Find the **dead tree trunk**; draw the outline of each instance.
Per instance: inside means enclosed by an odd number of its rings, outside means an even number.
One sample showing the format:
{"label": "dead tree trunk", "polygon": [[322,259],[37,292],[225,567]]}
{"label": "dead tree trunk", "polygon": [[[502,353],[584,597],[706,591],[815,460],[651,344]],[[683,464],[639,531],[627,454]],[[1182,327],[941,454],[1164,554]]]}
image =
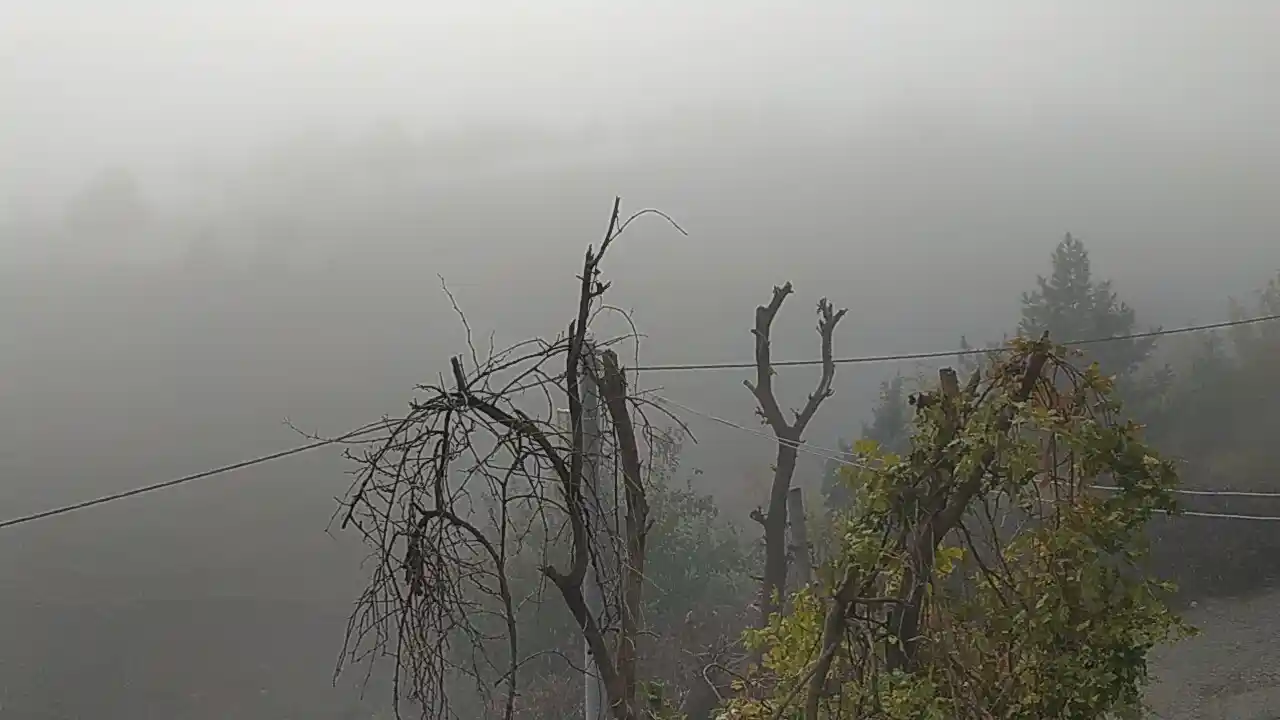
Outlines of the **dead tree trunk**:
{"label": "dead tree trunk", "polygon": [[[603,352],[602,394],[611,417],[618,442],[619,457],[623,478],[626,507],[625,522],[625,559],[620,607],[621,625],[616,655],[622,690],[622,702],[631,706],[627,716],[637,716],[638,662],[637,647],[645,565],[649,507],[642,479],[638,445],[628,406],[626,379],[613,350]],[[620,718],[625,716],[615,711],[615,716]]]}
{"label": "dead tree trunk", "polygon": [[773,386],[774,371],[770,339],[772,323],[786,298],[794,290],[789,282],[780,287],[775,287],[769,305],[757,307],[754,327],[756,372],[755,382],[743,381],[757,399],[759,413],[775,434],[778,446],[767,512],[755,511],[752,515],[764,528],[766,558],[759,601],[760,607],[759,625],[764,626],[779,607],[787,576],[787,502],[797,462],[797,454],[806,428],[821,404],[833,392],[831,387],[835,373],[832,340],[835,328],[847,310],[834,311],[833,306],[824,298],[818,302],[818,331],[821,343],[822,363],[821,376],[816,389],[809,397],[803,409],[793,412],[794,420],[788,422],[777,400]]}

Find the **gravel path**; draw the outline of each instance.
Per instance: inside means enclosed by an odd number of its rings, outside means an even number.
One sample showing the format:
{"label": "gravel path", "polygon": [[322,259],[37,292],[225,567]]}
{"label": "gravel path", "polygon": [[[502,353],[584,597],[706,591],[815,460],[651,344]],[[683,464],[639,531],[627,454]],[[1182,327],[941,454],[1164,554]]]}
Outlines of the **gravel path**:
{"label": "gravel path", "polygon": [[1280,590],[1266,594],[1244,599],[1224,598],[1202,602],[1185,613],[1185,618],[1202,631],[1199,635],[1158,651],[1152,661],[1153,680],[1147,699],[1159,720],[1280,720]]}

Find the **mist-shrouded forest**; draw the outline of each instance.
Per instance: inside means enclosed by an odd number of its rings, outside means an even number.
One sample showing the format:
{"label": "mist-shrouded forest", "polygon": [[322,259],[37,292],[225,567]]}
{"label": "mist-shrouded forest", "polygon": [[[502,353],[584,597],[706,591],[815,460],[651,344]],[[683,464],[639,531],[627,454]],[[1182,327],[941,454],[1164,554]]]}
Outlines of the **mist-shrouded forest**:
{"label": "mist-shrouded forest", "polygon": [[[706,717],[731,680],[708,670],[752,622],[764,553],[752,510],[767,506],[779,447],[757,413],[754,326],[776,285],[795,287],[771,324],[773,360],[820,360],[813,310],[820,297],[847,311],[830,334],[836,358],[927,353],[1049,333],[1059,343],[1280,314],[1280,136],[1274,8],[1259,5],[933,3],[687,4],[656,2],[442,5],[263,2],[98,4],[63,0],[0,10],[0,521],[272,453],[408,412],[421,384],[453,388],[450,358],[489,348],[563,335],[577,314],[586,246],[599,248],[616,195],[627,214],[654,207],[619,236],[600,265],[606,303],[627,313],[640,336],[615,347],[624,367],[747,363],[747,367],[632,372],[635,397],[673,400],[647,420],[684,433],[667,465],[645,458],[652,486],[646,650],[639,665],[690,718]],[[335,523],[367,446],[325,447],[165,490],[0,529],[0,718],[389,718],[393,688],[385,659],[362,694],[363,665],[334,676],[349,618],[376,567],[358,531]],[[1185,517],[1152,514],[1140,534],[1152,545],[1146,568],[1179,586],[1167,602],[1204,632],[1155,654],[1156,717],[1247,717],[1229,699],[1274,686],[1274,652],[1248,645],[1280,629],[1250,615],[1280,580],[1280,524],[1280,499],[1179,495]],[[1115,380],[1113,391],[1187,488],[1276,493],[1279,322],[1084,346]],[[910,457],[911,395],[933,386],[943,365],[968,370],[980,355],[840,364],[807,430],[792,483],[804,489],[816,555],[839,557],[838,522],[862,438]],[[565,658],[530,661],[515,718],[581,717],[582,682]],[[528,654],[559,649],[580,662],[582,638],[555,589],[519,609]],[[501,670],[478,683],[450,675],[449,696],[459,717],[501,717]],[[822,375],[818,364],[778,368],[773,388],[783,411],[802,407]],[[614,312],[593,330],[602,338],[631,328]],[[1216,650],[1232,655],[1229,671],[1202,660]]]}

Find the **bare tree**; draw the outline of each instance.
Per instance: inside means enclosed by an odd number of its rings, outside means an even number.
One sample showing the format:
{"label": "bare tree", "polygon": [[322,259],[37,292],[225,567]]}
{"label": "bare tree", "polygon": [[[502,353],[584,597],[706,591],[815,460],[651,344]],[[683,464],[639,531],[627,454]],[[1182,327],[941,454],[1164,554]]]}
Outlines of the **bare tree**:
{"label": "bare tree", "polygon": [[777,400],[773,384],[775,372],[771,350],[771,331],[773,322],[787,296],[794,291],[789,282],[774,289],[770,304],[757,307],[754,326],[756,375],[755,382],[743,381],[758,401],[758,411],[777,439],[777,451],[767,513],[755,510],[751,516],[763,526],[765,539],[765,564],[760,597],[760,626],[767,624],[769,616],[778,610],[780,597],[786,586],[788,567],[787,559],[788,497],[796,466],[798,449],[805,430],[824,400],[831,395],[835,371],[833,352],[833,333],[848,309],[836,311],[825,297],[817,305],[822,364],[818,385],[801,410],[792,411],[794,418],[789,422]]}
{"label": "bare tree", "polygon": [[[450,381],[421,386],[405,418],[386,420],[387,434],[347,454],[359,464],[356,478],[340,509],[343,527],[355,526],[373,550],[374,571],[348,627],[344,660],[391,655],[398,716],[401,696],[412,699],[424,717],[459,717],[444,696],[446,680],[470,676],[484,689],[498,683],[505,691],[497,705],[506,719],[513,718],[520,691],[519,674],[526,659],[518,640],[516,613],[528,599],[514,596],[508,566],[515,553],[536,551],[542,559],[539,570],[574,617],[604,682],[613,718],[628,720],[638,717],[636,650],[649,513],[638,436],[647,437],[647,425],[636,426],[625,373],[608,341],[604,342],[597,382],[607,413],[624,488],[625,523],[615,538],[608,527],[595,527],[583,471],[586,464],[580,379],[597,364],[586,361],[588,327],[609,284],[599,281],[599,263],[611,244],[640,213],[621,223],[617,199],[599,252],[588,247],[583,265],[576,316],[565,334],[552,341],[532,340],[484,357],[470,345],[471,368],[461,356],[452,359]],[[612,624],[590,612],[583,590],[589,567],[606,574],[605,549],[591,545],[592,534],[616,540],[621,575],[613,605],[618,621]],[[555,420],[557,408],[567,405],[571,423],[566,432]],[[490,656],[495,642],[505,647],[500,660]]]}

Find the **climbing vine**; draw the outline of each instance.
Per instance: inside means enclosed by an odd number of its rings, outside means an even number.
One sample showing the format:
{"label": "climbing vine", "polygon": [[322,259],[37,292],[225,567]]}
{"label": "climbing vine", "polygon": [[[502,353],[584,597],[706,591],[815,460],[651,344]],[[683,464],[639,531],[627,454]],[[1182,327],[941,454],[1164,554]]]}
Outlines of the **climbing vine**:
{"label": "climbing vine", "polygon": [[793,597],[789,613],[774,613],[765,627],[748,632],[747,642],[762,651],[762,662],[738,682],[739,693],[723,708],[720,718],[794,720],[877,718],[908,720],[1131,717],[1140,711],[1149,649],[1190,630],[1162,602],[1167,586],[1145,576],[1140,567],[1142,526],[1156,512],[1174,512],[1175,467],[1142,441],[1141,427],[1122,419],[1111,381],[1094,366],[1079,367],[1065,351],[1045,338],[1018,341],[975,372],[962,389],[954,371],[942,370],[936,388],[913,396],[914,432],[910,448],[898,456],[870,442],[859,443],[842,477],[854,502],[837,516],[831,545],[839,549],[821,571],[818,587]]}

